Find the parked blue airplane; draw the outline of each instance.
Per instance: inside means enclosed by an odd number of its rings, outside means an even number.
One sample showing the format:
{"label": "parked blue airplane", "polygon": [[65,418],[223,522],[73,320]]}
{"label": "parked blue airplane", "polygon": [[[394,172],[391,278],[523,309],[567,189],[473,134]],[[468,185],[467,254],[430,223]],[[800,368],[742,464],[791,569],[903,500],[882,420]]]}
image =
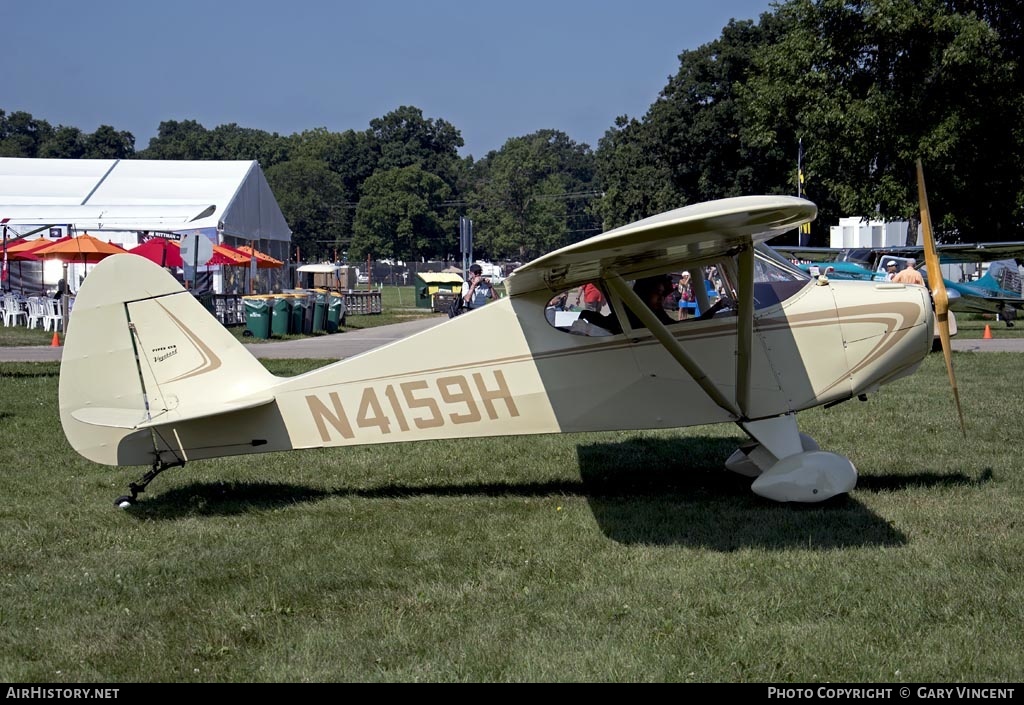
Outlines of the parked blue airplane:
{"label": "parked blue airplane", "polygon": [[[936,245],[941,264],[990,262],[987,273],[975,281],[955,281],[943,278],[949,297],[949,309],[954,312],[975,313],[993,313],[1009,327],[1013,327],[1018,309],[1024,308],[1024,300],[1018,263],[1024,261],[1024,242],[990,243],[943,245]],[[923,247],[855,248],[806,248],[779,246],[774,249],[784,256],[796,261],[800,267],[813,274],[824,274],[832,278],[886,281],[891,274],[886,265],[895,261],[897,271],[904,268],[912,261],[922,261]],[[927,268],[923,265],[918,268],[927,283]]]}

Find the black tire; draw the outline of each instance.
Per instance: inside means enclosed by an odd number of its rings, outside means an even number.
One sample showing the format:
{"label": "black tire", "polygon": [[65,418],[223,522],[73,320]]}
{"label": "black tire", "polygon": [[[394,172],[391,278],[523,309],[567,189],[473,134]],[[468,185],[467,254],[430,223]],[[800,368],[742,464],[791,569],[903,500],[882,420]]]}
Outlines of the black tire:
{"label": "black tire", "polygon": [[118,508],[125,509],[135,505],[136,501],[133,497],[126,495],[117,498],[114,502],[114,506]]}

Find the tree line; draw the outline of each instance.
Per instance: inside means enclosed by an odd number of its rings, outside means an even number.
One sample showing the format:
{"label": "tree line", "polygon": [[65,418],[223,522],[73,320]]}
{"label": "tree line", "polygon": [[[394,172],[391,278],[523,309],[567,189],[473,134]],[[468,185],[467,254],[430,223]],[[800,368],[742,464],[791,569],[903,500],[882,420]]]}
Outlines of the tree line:
{"label": "tree line", "polygon": [[619,116],[594,149],[553,128],[510,139],[480,159],[458,156],[464,143],[458,128],[444,119],[425,117],[420,109],[406,105],[371,121],[366,130],[337,132],[317,128],[286,136],[231,124],[208,129],[192,120],[162,122],[146,149],[136,150],[133,134],[104,125],[90,134],[18,112],[0,112],[0,156],[63,158],[115,158],[259,161],[306,260],[347,252],[349,258],[454,259],[458,256],[458,217],[474,219],[475,255],[522,261],[634,220],[699,201],[753,193],[802,194],[819,205],[819,216],[812,229],[814,244],[827,244],[828,226],[847,215],[916,221],[915,159],[925,163],[933,220],[943,241],[1024,240],[1024,19],[1011,5],[995,0],[787,0],[754,20],[731,21],[714,41],[679,55],[679,67],[643,117]]}

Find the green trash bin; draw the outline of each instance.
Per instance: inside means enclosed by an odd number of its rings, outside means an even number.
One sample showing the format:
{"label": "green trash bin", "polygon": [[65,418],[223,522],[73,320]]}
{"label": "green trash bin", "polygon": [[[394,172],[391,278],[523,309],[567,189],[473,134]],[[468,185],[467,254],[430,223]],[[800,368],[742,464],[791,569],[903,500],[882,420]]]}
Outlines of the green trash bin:
{"label": "green trash bin", "polygon": [[277,336],[287,335],[289,332],[289,322],[290,308],[288,298],[284,297],[275,297],[268,300],[272,311],[271,320],[271,334]]}
{"label": "green trash bin", "polygon": [[271,313],[269,303],[265,297],[261,296],[247,296],[242,298],[246,316],[246,326],[248,331],[255,337],[265,339],[269,338],[270,334],[270,325]]}
{"label": "green trash bin", "polygon": [[328,298],[327,307],[327,321],[326,328],[328,333],[337,333],[343,324],[344,326],[345,313],[344,298],[342,294],[331,292]]}
{"label": "green trash bin", "polygon": [[314,298],[314,308],[312,328],[312,333],[323,332],[326,328],[327,306],[327,296],[326,292],[317,292]]}
{"label": "green trash bin", "polygon": [[290,329],[292,334],[298,335],[302,335],[304,331],[304,323],[306,316],[306,312],[308,305],[306,296],[301,294],[293,294],[289,300],[291,316],[290,317]]}

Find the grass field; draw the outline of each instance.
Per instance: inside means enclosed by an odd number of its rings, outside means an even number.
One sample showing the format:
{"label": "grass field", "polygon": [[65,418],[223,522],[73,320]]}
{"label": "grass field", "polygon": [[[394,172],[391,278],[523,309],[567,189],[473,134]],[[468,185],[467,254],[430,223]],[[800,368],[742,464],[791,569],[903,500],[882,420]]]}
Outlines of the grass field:
{"label": "grass field", "polygon": [[[720,468],[742,434],[728,424],[682,430],[473,440],[298,452],[200,462],[162,474],[132,510],[116,510],[111,503],[143,469],[96,466],[69,450],[56,411],[57,364],[0,363],[0,662],[0,679],[8,682],[271,681],[501,681],[1012,682],[1024,679],[1024,539],[1021,532],[1020,399],[1024,397],[1024,356],[962,353],[955,361],[969,426],[967,441],[959,433],[940,355],[930,356],[916,375],[884,388],[868,400],[800,414],[801,426],[827,449],[849,455],[862,475],[853,493],[820,506],[779,506],[750,494],[747,481]],[[311,361],[266,362],[276,374],[295,374],[318,364]]]}

